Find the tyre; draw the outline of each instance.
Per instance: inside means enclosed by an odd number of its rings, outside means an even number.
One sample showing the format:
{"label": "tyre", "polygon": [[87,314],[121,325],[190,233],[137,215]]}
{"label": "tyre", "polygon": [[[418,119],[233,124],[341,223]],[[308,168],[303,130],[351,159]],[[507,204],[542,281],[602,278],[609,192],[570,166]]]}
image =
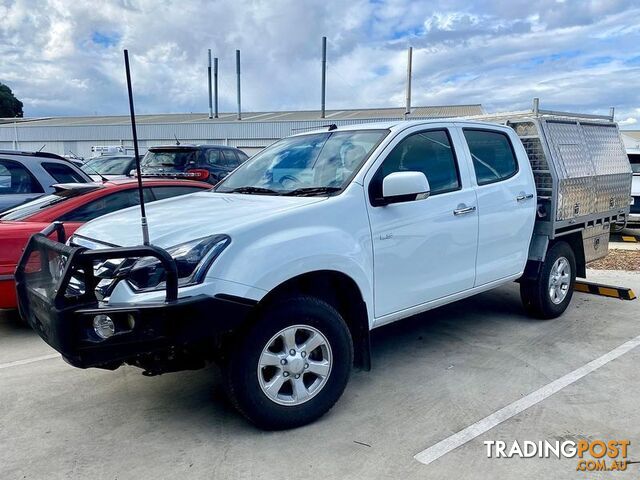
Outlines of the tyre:
{"label": "tyre", "polygon": [[326,413],[342,395],[348,381],[353,361],[353,345],[349,329],[340,314],[329,304],[315,297],[301,296],[280,301],[266,307],[250,330],[242,335],[241,340],[231,353],[225,371],[226,386],[230,400],[243,415],[258,427],[269,430],[288,429],[308,424]]}
{"label": "tyre", "polygon": [[572,298],[576,275],[576,262],[574,252],[566,242],[561,241],[553,245],[548,251],[537,279],[532,281],[522,281],[520,285],[520,292],[522,301],[527,313],[534,317],[544,319],[551,319],[560,316],[567,308]]}

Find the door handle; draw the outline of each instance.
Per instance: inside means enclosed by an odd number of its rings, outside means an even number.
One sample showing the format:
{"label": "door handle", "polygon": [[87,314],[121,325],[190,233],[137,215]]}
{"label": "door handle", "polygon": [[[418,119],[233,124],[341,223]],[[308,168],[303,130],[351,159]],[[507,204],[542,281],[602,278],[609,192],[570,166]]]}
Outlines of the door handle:
{"label": "door handle", "polygon": [[455,216],[463,215],[465,214],[474,212],[477,208],[474,206],[471,206],[467,207],[463,207],[455,209],[453,212]]}
{"label": "door handle", "polygon": [[519,202],[530,199],[532,199],[534,195],[531,193],[529,194],[521,194],[516,197],[516,200]]}

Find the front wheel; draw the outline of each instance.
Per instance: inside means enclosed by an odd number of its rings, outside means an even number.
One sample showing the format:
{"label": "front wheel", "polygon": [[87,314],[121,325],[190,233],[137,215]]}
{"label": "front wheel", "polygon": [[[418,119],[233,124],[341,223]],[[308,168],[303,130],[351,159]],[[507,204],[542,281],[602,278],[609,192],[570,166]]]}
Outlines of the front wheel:
{"label": "front wheel", "polygon": [[523,280],[520,285],[521,298],[526,311],[532,316],[543,319],[551,319],[560,316],[567,308],[572,298],[576,275],[576,262],[574,252],[566,242],[561,241],[555,244],[550,248],[542,265],[538,278],[534,280]]}
{"label": "front wheel", "polygon": [[342,394],[347,384],[353,360],[353,349],[351,336],[348,327],[340,315],[330,304],[313,297],[301,296],[281,301],[266,307],[255,324],[241,339],[231,355],[225,371],[227,389],[231,401],[240,412],[258,427],[271,430],[292,428],[307,424],[320,417],[332,407]]}

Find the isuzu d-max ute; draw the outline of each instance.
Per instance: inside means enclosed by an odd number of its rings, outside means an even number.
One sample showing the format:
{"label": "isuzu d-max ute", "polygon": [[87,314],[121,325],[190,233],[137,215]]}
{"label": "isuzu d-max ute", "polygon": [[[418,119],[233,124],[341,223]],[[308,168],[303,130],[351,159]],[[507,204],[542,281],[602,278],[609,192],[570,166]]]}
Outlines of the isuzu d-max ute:
{"label": "isuzu d-max ute", "polygon": [[352,367],[370,368],[369,335],[370,329],[518,280],[526,312],[544,320],[560,316],[570,303],[576,276],[584,277],[586,263],[606,255],[611,223],[624,221],[629,211],[631,171],[615,122],[608,118],[539,112],[482,120],[405,121],[325,128],[283,139],[245,162],[211,191],[155,202],[146,207],[152,245],[142,246],[138,209],[133,208],[99,218],[80,227],[65,244],[64,231],[57,224],[31,238],[16,273],[21,313],[36,331],[73,366],[115,369],[124,364],[141,367],[147,375],[198,367],[213,359],[222,366],[229,396],[239,411],[262,429],[293,428],[317,419],[331,408],[344,391]]}

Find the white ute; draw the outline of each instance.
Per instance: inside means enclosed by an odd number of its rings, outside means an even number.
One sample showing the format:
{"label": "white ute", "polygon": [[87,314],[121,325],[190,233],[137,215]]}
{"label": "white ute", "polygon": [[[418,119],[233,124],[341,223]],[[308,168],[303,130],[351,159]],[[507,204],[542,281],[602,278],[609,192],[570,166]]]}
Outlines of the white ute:
{"label": "white ute", "polygon": [[[326,128],[285,138],[248,160],[211,191],[155,202],[146,207],[152,247],[142,247],[137,207],[111,214],[81,226],[66,245],[44,238],[55,229],[64,241],[60,225],[33,237],[16,273],[21,311],[36,331],[74,366],[115,369],[124,363],[139,366],[149,375],[199,366],[212,359],[222,365],[230,399],[247,418],[263,429],[295,428],[322,416],[341,397],[353,365],[369,369],[369,330],[517,280],[526,312],[543,320],[560,316],[570,303],[576,276],[584,277],[586,263],[606,255],[611,224],[625,221],[629,211],[631,171],[617,128],[611,118],[542,111],[502,115],[483,120],[406,121]],[[53,260],[37,269],[29,259],[34,252]]]}

